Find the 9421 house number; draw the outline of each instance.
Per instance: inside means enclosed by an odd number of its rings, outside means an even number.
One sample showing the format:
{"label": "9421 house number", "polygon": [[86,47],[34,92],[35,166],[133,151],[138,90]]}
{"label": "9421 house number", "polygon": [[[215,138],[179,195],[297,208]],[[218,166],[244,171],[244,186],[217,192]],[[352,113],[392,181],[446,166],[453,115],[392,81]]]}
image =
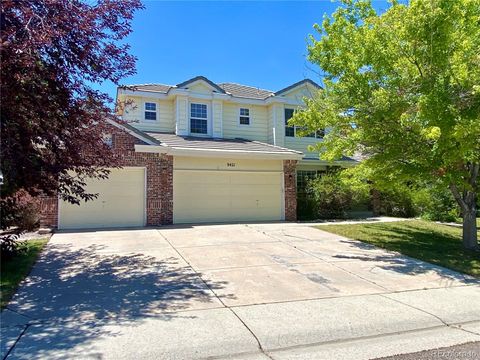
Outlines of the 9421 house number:
{"label": "9421 house number", "polygon": [[236,163],[228,162],[227,163],[227,167],[235,167],[236,165]]}

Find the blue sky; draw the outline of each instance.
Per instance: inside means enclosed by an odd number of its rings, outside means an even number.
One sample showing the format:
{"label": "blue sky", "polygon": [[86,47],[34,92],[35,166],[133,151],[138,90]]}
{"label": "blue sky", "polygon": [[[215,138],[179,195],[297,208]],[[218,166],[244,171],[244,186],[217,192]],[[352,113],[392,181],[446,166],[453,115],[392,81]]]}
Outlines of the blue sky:
{"label": "blue sky", "polygon": [[[313,23],[321,23],[324,14],[331,14],[340,3],[327,0],[316,1],[212,1],[208,2],[166,1],[144,1],[145,9],[137,12],[133,22],[133,31],[127,40],[131,47],[131,53],[137,57],[137,74],[122,80],[121,84],[159,83],[168,84],[176,84],[198,75],[203,75],[215,82],[234,82],[272,90],[278,90],[305,78],[321,81],[316,72],[318,68],[307,61],[307,39],[309,34],[314,34]],[[116,85],[104,83],[99,88],[114,98],[116,93]],[[375,8],[384,9],[389,6],[386,1],[375,1]]]}

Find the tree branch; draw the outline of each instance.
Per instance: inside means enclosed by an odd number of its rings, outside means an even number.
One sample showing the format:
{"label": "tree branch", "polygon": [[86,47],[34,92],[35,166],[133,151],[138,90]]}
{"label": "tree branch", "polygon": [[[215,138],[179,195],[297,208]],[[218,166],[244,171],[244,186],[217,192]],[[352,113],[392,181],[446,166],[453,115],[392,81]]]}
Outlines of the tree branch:
{"label": "tree branch", "polygon": [[450,189],[454,197],[464,213],[467,212],[468,212],[468,207],[461,195],[456,185],[452,183],[449,186]]}

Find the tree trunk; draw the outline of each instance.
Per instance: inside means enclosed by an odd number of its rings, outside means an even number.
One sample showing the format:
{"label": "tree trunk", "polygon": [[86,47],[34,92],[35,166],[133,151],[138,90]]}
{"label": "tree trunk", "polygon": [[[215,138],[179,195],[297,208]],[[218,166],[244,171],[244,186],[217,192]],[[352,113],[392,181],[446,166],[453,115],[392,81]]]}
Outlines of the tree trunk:
{"label": "tree trunk", "polygon": [[477,234],[476,215],[476,211],[475,198],[472,204],[467,204],[469,208],[469,211],[463,211],[463,234],[462,236],[463,240],[463,244],[466,249],[473,250],[479,250],[478,238]]}
{"label": "tree trunk", "polygon": [[[450,188],[454,197],[459,205],[461,209],[463,218],[463,232],[462,237],[463,241],[463,245],[465,249],[474,250],[480,250],[478,242],[477,230],[476,221],[476,194],[474,191],[464,190],[461,195],[456,185],[454,184],[450,184]],[[476,176],[473,179],[472,183],[475,184]]]}

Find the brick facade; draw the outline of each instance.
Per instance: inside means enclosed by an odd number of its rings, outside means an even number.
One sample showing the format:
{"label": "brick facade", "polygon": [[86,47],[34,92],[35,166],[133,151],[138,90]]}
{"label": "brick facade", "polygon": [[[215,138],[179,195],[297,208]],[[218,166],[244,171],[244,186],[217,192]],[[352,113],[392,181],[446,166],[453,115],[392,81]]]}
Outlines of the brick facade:
{"label": "brick facade", "polygon": [[285,199],[285,221],[297,221],[297,204],[296,181],[296,172],[297,160],[283,160],[284,179]]}

